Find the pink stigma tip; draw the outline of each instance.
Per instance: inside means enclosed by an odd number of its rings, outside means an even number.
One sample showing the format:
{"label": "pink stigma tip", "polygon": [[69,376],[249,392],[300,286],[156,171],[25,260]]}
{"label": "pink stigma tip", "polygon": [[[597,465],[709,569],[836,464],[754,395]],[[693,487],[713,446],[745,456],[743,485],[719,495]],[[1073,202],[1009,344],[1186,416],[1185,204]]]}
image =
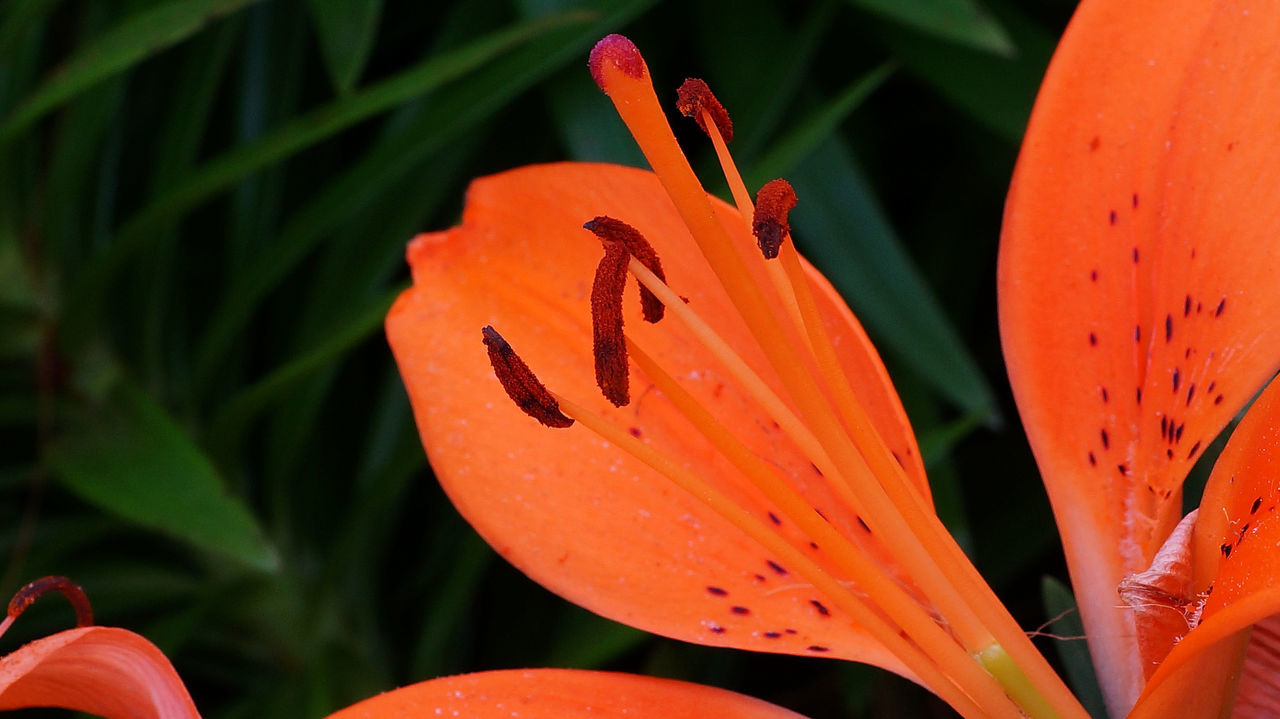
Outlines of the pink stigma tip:
{"label": "pink stigma tip", "polygon": [[639,79],[645,76],[646,66],[638,49],[631,40],[621,34],[610,34],[599,41],[591,51],[588,64],[593,78],[599,87],[608,95],[603,69],[605,62],[612,62],[616,68],[631,77]]}

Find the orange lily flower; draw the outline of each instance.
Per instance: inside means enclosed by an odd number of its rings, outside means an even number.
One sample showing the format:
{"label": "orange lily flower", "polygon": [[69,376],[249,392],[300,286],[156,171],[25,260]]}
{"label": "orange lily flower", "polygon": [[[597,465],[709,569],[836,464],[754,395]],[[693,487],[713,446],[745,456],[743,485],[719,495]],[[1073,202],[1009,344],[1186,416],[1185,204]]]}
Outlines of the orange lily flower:
{"label": "orange lily flower", "polygon": [[49,591],[63,592],[77,612],[77,627],[29,643],[0,659],[0,710],[45,707],[70,709],[112,719],[199,719],[189,694],[166,657],[156,646],[137,634],[118,628],[92,626],[92,613],[87,599],[79,587],[63,577],[45,577],[22,588],[10,602],[6,618],[0,622],[0,636],[37,597]]}
{"label": "orange lily flower", "polygon": [[[770,183],[754,207],[724,148],[730,125],[705,86],[685,84],[679,105],[701,122],[722,158],[738,207],[708,198],[675,142],[638,51],[624,38],[612,35],[595,47],[590,68],[634,134],[656,173],[609,166],[566,164],[519,169],[472,184],[461,227],[417,238],[408,250],[415,283],[390,312],[387,327],[431,461],[455,505],[502,555],[545,586],[598,613],[656,633],[705,644],[869,662],[911,677],[970,717],[1084,716],[1084,712],[960,551],[934,514],[915,439],[881,362],[860,326],[828,283],[785,243],[789,187]],[[635,310],[618,311],[626,270],[650,293]],[[476,361],[481,327],[494,369]],[[527,366],[490,324],[509,332]],[[510,397],[538,422],[515,413]]]}
{"label": "orange lily flower", "polygon": [[[1082,3],[1042,85],[1007,204],[999,270],[1001,328],[1011,382],[1056,515],[1094,659],[1112,716],[1122,716],[1138,702],[1137,714],[1163,691],[1179,716],[1195,716],[1188,703],[1197,693],[1231,695],[1251,626],[1278,611],[1273,512],[1277,483],[1260,462],[1275,446],[1270,427],[1278,418],[1273,389],[1259,401],[1218,462],[1197,516],[1179,533],[1183,480],[1198,457],[1280,365],[1280,294],[1273,274],[1280,261],[1273,201],[1280,187],[1275,119],[1280,100],[1280,67],[1276,61],[1280,16],[1271,4],[1149,1]],[[1255,631],[1250,653],[1275,648],[1272,620]],[[1260,690],[1248,662],[1241,698]]]}
{"label": "orange lily flower", "polygon": [[[720,156],[737,208],[707,196],[676,145],[639,54],[626,39],[610,35],[592,52],[591,71],[639,143],[654,173],[603,165],[565,164],[523,168],[473,183],[460,227],[415,238],[407,253],[415,282],[388,315],[387,328],[432,465],[457,508],[501,554],[540,583],[594,612],[656,633],[708,645],[848,659],[876,664],[921,683],[968,717],[1084,717],[1084,712],[936,520],[913,435],[880,361],[858,323],[828,283],[783,241],[776,261],[753,250],[786,236],[785,211],[795,201],[773,186],[755,209],[727,153],[728,118],[701,87],[682,92],[680,109],[700,122]],[[1268,618],[1280,611],[1277,486],[1265,463],[1280,439],[1280,388],[1264,395],[1223,454],[1198,512],[1179,524],[1182,480],[1200,452],[1280,364],[1280,335],[1270,323],[1280,298],[1264,273],[1279,260],[1280,244],[1268,241],[1277,154],[1269,109],[1280,85],[1274,54],[1280,16],[1274,9],[1168,0],[1086,0],[1078,11],[1045,80],[1010,194],[1000,260],[1001,326],[1015,393],[1057,514],[1100,678],[1113,716],[1250,716],[1276,694],[1274,678],[1258,668],[1275,654]],[[654,297],[618,310],[626,270]],[[648,306],[656,301],[674,316],[654,325]],[[480,327],[494,368],[477,361]]]}

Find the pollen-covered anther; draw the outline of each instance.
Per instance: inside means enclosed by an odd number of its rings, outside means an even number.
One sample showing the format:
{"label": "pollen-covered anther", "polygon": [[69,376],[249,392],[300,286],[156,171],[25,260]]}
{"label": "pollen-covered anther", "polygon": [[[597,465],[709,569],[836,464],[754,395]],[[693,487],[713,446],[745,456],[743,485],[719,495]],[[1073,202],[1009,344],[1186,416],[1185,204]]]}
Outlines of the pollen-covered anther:
{"label": "pollen-covered anther", "polygon": [[15,593],[7,607],[7,615],[0,624],[0,634],[4,633],[16,618],[34,603],[37,599],[51,591],[56,591],[64,595],[75,611],[77,627],[85,627],[93,625],[93,612],[87,596],[81,588],[67,577],[61,576],[47,576],[31,582]]}
{"label": "pollen-covered anther", "polygon": [[647,73],[647,67],[638,49],[630,39],[620,34],[610,34],[600,40],[593,48],[589,56],[588,66],[591,74],[596,83],[607,95],[609,91],[607,86],[608,82],[605,72],[605,63],[610,63],[627,76],[637,79],[643,78]]}
{"label": "pollen-covered anther", "polygon": [[619,408],[629,403],[629,377],[626,341],[623,329],[622,298],[630,255],[625,244],[617,241],[604,241],[605,253],[597,267],[591,295],[593,334],[593,350],[597,383],[604,396]]}
{"label": "pollen-covered anther", "polygon": [[752,226],[752,231],[756,238],[760,249],[766,259],[776,258],[783,241],[791,233],[788,218],[789,212],[797,205],[797,198],[793,188],[786,180],[775,179],[763,186],[757,194]]}
{"label": "pollen-covered anther", "polygon": [[[655,250],[639,231],[625,222],[606,216],[599,216],[584,224],[584,228],[592,232],[605,243],[616,242],[623,244],[629,255],[637,260],[660,280],[665,282],[666,278],[659,258]],[[649,290],[643,284],[639,288],[643,315],[646,322],[655,323],[664,317],[664,304]]]}
{"label": "pollen-covered anther", "polygon": [[545,426],[556,428],[567,428],[575,422],[562,413],[556,400],[502,336],[491,326],[485,326],[482,330],[483,340],[488,352],[489,360],[499,381],[508,395],[521,410]]}
{"label": "pollen-covered anther", "polygon": [[728,112],[715,96],[705,81],[697,78],[687,78],[678,90],[676,107],[684,116],[694,119],[705,133],[711,135],[705,121],[708,115],[715,125],[725,143],[731,142],[733,135],[733,125]]}

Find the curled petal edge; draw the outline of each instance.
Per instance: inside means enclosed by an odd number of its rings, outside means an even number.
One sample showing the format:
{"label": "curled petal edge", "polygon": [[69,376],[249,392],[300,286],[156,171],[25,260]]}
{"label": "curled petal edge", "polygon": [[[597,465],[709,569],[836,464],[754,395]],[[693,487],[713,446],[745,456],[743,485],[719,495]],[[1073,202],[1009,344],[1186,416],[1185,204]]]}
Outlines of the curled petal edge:
{"label": "curled petal edge", "polygon": [[199,719],[199,715],[185,687],[170,662],[156,646],[141,636],[124,629],[94,626],[67,630],[29,643],[0,659],[0,710],[41,707],[61,708],[90,713],[108,719]]}

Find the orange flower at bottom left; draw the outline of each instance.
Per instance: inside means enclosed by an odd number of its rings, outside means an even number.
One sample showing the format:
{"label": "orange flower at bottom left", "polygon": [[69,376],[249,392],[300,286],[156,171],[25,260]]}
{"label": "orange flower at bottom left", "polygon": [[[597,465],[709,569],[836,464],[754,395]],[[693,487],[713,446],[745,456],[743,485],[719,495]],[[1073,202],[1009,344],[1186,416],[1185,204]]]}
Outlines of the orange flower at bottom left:
{"label": "orange flower at bottom left", "polygon": [[[44,593],[61,592],[75,608],[78,626],[29,643],[0,659],[0,711],[33,708],[63,708],[112,719],[199,719],[199,714],[185,686],[164,654],[146,638],[121,628],[93,626],[91,609],[83,591],[66,577],[46,577],[30,583],[14,596],[0,625],[0,637],[26,608]],[[371,719],[396,716],[463,717],[506,715],[534,719],[559,719],[660,716],[664,719],[691,719],[704,716],[732,716],[747,719],[804,719],[799,715],[765,702],[724,690],[684,682],[615,673],[551,669],[488,672],[430,680],[378,695],[335,713],[328,719]]]}
{"label": "orange flower at bottom left", "polygon": [[42,707],[66,708],[113,719],[198,719],[199,715],[186,689],[167,657],[153,644],[138,634],[119,628],[92,626],[92,615],[87,598],[79,587],[64,577],[46,577],[30,583],[15,595],[0,626],[0,636],[35,599],[51,590],[63,593],[76,609],[77,627],[29,643],[0,659],[0,710]]}

